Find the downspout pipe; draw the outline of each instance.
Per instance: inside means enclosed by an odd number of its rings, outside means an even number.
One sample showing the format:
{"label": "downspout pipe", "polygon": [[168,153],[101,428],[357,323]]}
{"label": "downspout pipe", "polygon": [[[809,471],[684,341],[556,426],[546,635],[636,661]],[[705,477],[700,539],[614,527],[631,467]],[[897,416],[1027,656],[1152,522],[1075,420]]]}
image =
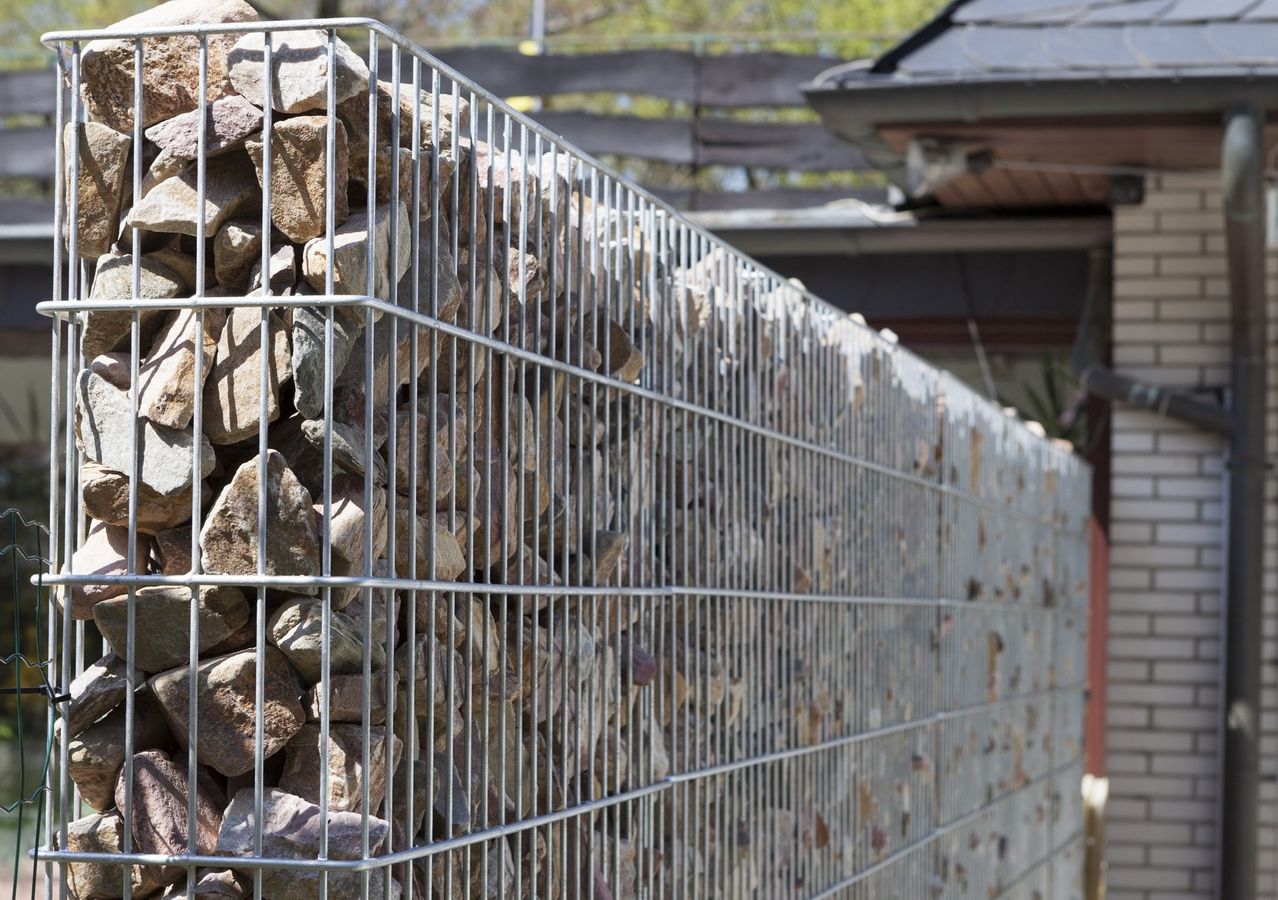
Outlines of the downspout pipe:
{"label": "downspout pipe", "polygon": [[1221,815],[1217,896],[1225,900],[1251,900],[1255,897],[1258,844],[1259,750],[1263,562],[1266,396],[1265,198],[1263,176],[1264,155],[1262,115],[1255,106],[1243,105],[1226,113],[1222,153],[1225,230],[1231,312],[1231,420],[1228,468],[1228,524],[1226,554],[1226,598]]}

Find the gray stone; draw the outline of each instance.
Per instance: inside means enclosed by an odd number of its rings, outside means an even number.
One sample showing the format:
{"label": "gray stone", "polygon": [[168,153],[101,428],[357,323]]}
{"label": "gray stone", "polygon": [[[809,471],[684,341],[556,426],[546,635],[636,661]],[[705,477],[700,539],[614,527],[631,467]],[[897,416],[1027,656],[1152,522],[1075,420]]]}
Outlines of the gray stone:
{"label": "gray stone", "polygon": [[[97,811],[112,807],[116,783],[125,757],[126,711],[123,702],[104,718],[85,729],[68,742],[68,772],[85,802]],[[150,692],[144,690],[135,694],[133,747],[136,752],[162,747],[170,740],[168,729],[159,706]]]}
{"label": "gray stone", "polygon": [[[299,412],[308,419],[320,419],[323,414],[326,323],[329,311],[318,307],[299,307],[294,310],[291,332],[292,338],[292,365],[295,389],[294,403]],[[333,315],[332,359],[334,378],[342,371],[363,330],[362,315],[358,320],[343,310],[335,309]]]}
{"label": "gray stone", "polygon": [[[396,509],[396,563],[397,575],[402,578],[414,577],[419,579],[458,580],[469,568],[461,545],[454,533],[437,517],[429,514],[416,516],[415,527],[410,526],[411,512],[402,506]],[[415,542],[416,570],[415,574],[410,568],[409,543],[410,531]],[[430,530],[434,531],[433,544]]]}
{"label": "gray stone", "polygon": [[[267,293],[274,295],[290,294],[297,281],[297,272],[296,251],[292,244],[273,244],[271,254],[268,260],[269,274]],[[259,259],[252,264],[249,275],[249,295],[261,295],[263,285],[261,260]]]}
{"label": "gray stone", "polygon": [[[285,655],[307,685],[318,684],[322,678],[322,638],[323,602],[307,598],[296,598],[282,605],[271,617],[268,624],[268,639]],[[365,641],[356,622],[340,611],[330,610],[329,651],[330,675],[354,675],[362,672]],[[375,672],[385,667],[385,652],[380,643],[367,642],[371,669]]]}
{"label": "gray stone", "polygon": [[[188,852],[189,831],[188,798],[191,791],[187,776],[187,767],[173,762],[160,749],[134,753],[131,824],[135,852],[153,854],[176,855]],[[195,853],[210,854],[216,849],[217,836],[221,823],[221,804],[217,802],[211,787],[197,779],[195,787],[196,805]],[[124,810],[126,780],[123,771],[114,790],[117,808]]]}
{"label": "gray stone", "polygon": [[190,888],[184,880],[168,887],[160,896],[160,900],[196,900],[200,898],[207,900],[243,900],[252,896],[251,879],[241,876],[231,870],[198,869],[195,886]]}
{"label": "gray stone", "polygon": [[[133,417],[128,395],[87,368],[81,372],[78,385],[77,444],[90,460],[117,471],[129,471],[134,459],[130,451],[130,427]],[[193,434],[188,430],[180,430],[159,425],[144,419],[137,426],[138,473],[141,481],[157,493],[166,497],[190,490],[192,486]],[[208,477],[216,463],[211,444],[202,435],[199,478]]]}
{"label": "gray stone", "polygon": [[[85,356],[91,358],[120,349],[128,349],[133,310],[91,310],[87,315],[81,342],[81,349]],[[90,296],[90,300],[120,300],[133,298],[132,255],[108,253],[98,259]],[[140,261],[140,299],[165,299],[179,297],[184,287],[182,278],[160,262],[143,256]],[[145,347],[166,318],[166,312],[162,310],[139,311],[140,346]]]}
{"label": "gray stone", "polygon": [[[319,723],[311,722],[306,724],[288,744],[283,772],[280,777],[279,788],[316,804],[320,802],[322,767],[328,766],[328,809],[358,813],[364,808],[363,795],[366,780],[369,794],[368,810],[378,810],[385,795],[387,767],[387,729],[375,728],[370,731],[367,742],[369,769],[365,771],[362,761],[365,743],[362,725],[336,722],[330,724],[327,748],[322,743]],[[401,740],[392,734],[389,739],[393,746],[391,766],[396,763],[400,754]]]}
{"label": "gray stone", "polygon": [[[66,178],[71,179],[73,162],[78,154],[78,178],[76,183],[77,255],[92,259],[107,253],[115,235],[122,200],[129,153],[132,142],[130,137],[98,122],[84,122],[80,126],[77,140],[75,124],[66,124],[63,139]],[[64,237],[69,236],[69,226],[64,223]],[[70,215],[70,202],[68,198],[68,219]]]}
{"label": "gray stone", "polygon": [[208,376],[227,312],[221,308],[209,308],[201,312],[191,309],[177,311],[161,331],[139,368],[139,413],[155,424],[183,430],[191,424],[196,396],[203,391],[203,379]]}
{"label": "gray stone", "polygon": [[[320,836],[327,824],[328,858],[338,860],[363,858],[362,814],[329,810],[326,824],[321,818],[319,806],[277,788],[266,788],[263,798],[263,818],[259,824],[254,817],[254,791],[246,788],[238,792],[225,812],[217,844],[217,854],[230,857],[255,855],[255,835],[260,831],[263,838],[262,853],[268,857],[307,860],[318,859]],[[263,869],[262,880],[263,894],[275,900],[312,900],[320,894],[321,869],[315,868],[284,869]],[[361,897],[362,873],[330,870],[328,876],[329,897]],[[389,823],[370,815],[368,835],[370,854],[378,854],[389,835]],[[384,890],[385,869],[372,869],[368,874],[370,896],[381,896]]]}
{"label": "gray stone", "polygon": [[[67,574],[102,576],[124,576],[145,571],[149,543],[144,535],[138,534],[134,547],[134,565],[131,573],[128,563],[128,529],[103,523],[94,523],[88,532],[83,543],[73,553]],[[106,583],[98,584],[70,584],[56,593],[59,598],[69,595],[72,618],[79,620],[92,619],[94,606],[104,600],[125,594],[127,585]]]}
{"label": "gray stone", "polygon": [[[218,341],[214,358],[204,389],[203,408],[204,432],[214,445],[233,444],[258,435],[261,407],[261,309],[248,307],[232,308]],[[280,315],[271,311],[268,324],[267,421],[274,422],[280,414],[280,387],[291,378],[291,358],[288,334]]]}
{"label": "gray stone", "polygon": [[[182,296],[195,294],[197,278],[196,258],[192,255],[184,252],[178,247],[170,246],[156,249],[146,253],[144,258],[157,262],[167,267],[182,281]],[[206,258],[204,285],[211,291],[216,288],[216,278],[213,270]]]}
{"label": "gray stone", "polygon": [[[254,768],[255,706],[256,668],[260,659],[256,650],[251,649],[203,661],[198,665],[196,695],[199,711],[197,754],[200,761],[228,777],[245,774]],[[304,713],[299,702],[300,690],[296,678],[285,657],[274,647],[267,646],[260,657],[264,669],[263,758],[268,758],[283,748],[304,722]],[[148,683],[162,706],[171,729],[183,744],[187,744],[190,701],[188,694],[189,668],[181,667],[153,676]]]}
{"label": "gray stone", "polygon": [[[144,127],[199,107],[200,36],[192,34],[145,39],[142,93]],[[93,117],[120,132],[132,132],[135,64],[135,42],[132,38],[104,39],[87,42],[81,55],[81,92]],[[245,0],[171,0],[111,25],[110,30],[126,32],[155,27],[257,21],[258,15]],[[236,40],[235,34],[207,36],[207,100],[214,101],[233,92],[227,77],[227,55]]]}
{"label": "gray stone", "polygon": [[233,290],[245,290],[249,284],[250,274],[255,263],[260,263],[261,251],[261,220],[243,218],[225,222],[217,233],[213,246],[214,266],[218,285]]}
{"label": "gray stone", "polygon": [[[276,110],[286,113],[300,113],[326,109],[329,78],[329,39],[327,33],[317,30],[277,32],[272,37],[271,105]],[[264,107],[266,102],[264,94],[265,42],[262,33],[251,33],[239,38],[229,55],[229,75],[235,90],[257,106]],[[361,58],[337,37],[334,49],[335,68],[333,73],[337,103],[341,103],[368,87],[369,71]]]}
{"label": "gray stone", "polygon": [[[365,454],[365,441],[362,429],[355,425],[334,421],[331,429],[326,430],[322,420],[305,420],[301,426],[301,433],[313,447],[322,451],[325,433],[331,434],[332,455],[334,464],[345,472],[363,477],[368,469]],[[385,461],[375,450],[372,454],[374,484],[381,485],[387,484],[387,469]]]}
{"label": "gray stone", "polygon": [[[286,119],[273,124],[271,143],[271,214],[274,225],[292,241],[302,243],[325,233],[328,203],[327,160],[328,116],[314,115]],[[349,215],[347,192],[348,182],[348,145],[346,127],[338,120],[334,134],[334,181],[332,192],[335,225],[341,225]],[[264,139],[260,137],[247,141],[246,148],[254,164],[258,181],[264,190]]]}
{"label": "gray stone", "polygon": [[[366,501],[364,479],[353,475],[336,475],[332,481],[329,528],[331,549],[331,574],[340,577],[363,576],[373,561],[365,558],[365,529],[371,527],[372,534],[371,545],[375,557],[379,556],[386,546],[388,531],[387,500],[385,488],[373,486],[371,508]],[[334,588],[332,593],[333,604],[344,607],[358,591],[358,587]],[[314,506],[316,519],[323,523],[324,507],[322,501]]]}
{"label": "gray stone", "polygon": [[198,194],[198,163],[192,163],[176,175],[162,181],[151,189],[129,213],[127,224],[142,230],[210,237],[214,237],[222,223],[260,207],[261,195],[251,164],[242,154],[231,153],[205,162],[205,203],[203,215],[199,213]]}
{"label": "gray stone", "polygon": [[[205,157],[212,157],[241,147],[247,137],[262,129],[263,112],[242,97],[232,94],[218,99],[206,106],[205,125]],[[158,147],[174,156],[190,160],[199,157],[199,131],[200,117],[197,108],[145,129],[145,137]]]}
{"label": "gray stone", "polygon": [[[407,270],[411,261],[411,231],[406,205],[401,201],[393,212],[388,204],[375,208],[372,236],[375,269],[372,296],[385,301],[390,298],[392,284],[397,283]],[[367,255],[370,229],[366,210],[353,214],[335,230],[332,266],[335,293],[361,295],[368,294]],[[309,240],[305,246],[303,260],[303,276],[315,291],[323,292],[330,263],[327,256],[327,235]],[[395,272],[391,273],[390,240],[392,214],[396,219]]]}
{"label": "gray stone", "polygon": [[[191,594],[194,589],[198,596],[198,647],[201,654],[224,640],[248,621],[251,610],[240,588],[226,585],[208,586],[192,589],[180,586],[161,585],[139,588],[134,594],[135,628],[134,665],[145,672],[157,672],[183,664],[189,659]],[[126,647],[128,598],[121,596],[95,604],[93,615],[98,628],[113,649],[122,655]]]}
{"label": "gray stone", "polygon": [[[316,575],[320,570],[320,547],[310,494],[299,482],[277,450],[267,450],[265,495],[266,499],[266,559],[262,561],[265,575]],[[240,466],[207,515],[200,536],[203,568],[206,572],[237,575],[257,574],[258,568],[258,460],[256,456]]]}

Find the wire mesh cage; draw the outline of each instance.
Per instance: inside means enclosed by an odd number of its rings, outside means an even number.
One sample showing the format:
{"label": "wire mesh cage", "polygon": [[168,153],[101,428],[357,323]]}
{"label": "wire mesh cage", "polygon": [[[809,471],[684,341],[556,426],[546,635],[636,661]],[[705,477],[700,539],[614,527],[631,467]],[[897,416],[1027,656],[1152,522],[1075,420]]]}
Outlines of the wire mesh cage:
{"label": "wire mesh cage", "polygon": [[374,20],[262,22],[239,0],[195,5],[179,0],[105,31],[47,34],[68,89],[58,107],[58,241],[53,316],[52,651],[70,698],[58,707],[58,742],[41,859],[50,890],[74,897],[804,897],[1077,896],[1087,467],[887,340],[710,236]]}

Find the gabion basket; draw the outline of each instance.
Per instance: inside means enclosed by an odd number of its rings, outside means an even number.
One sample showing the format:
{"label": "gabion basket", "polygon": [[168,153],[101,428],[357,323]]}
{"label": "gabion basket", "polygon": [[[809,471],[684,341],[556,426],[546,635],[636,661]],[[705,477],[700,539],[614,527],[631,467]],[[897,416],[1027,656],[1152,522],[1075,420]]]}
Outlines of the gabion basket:
{"label": "gabion basket", "polygon": [[49,891],[72,897],[805,897],[1078,896],[1087,466],[873,331],[743,256],[374,20],[261,22],[241,0],[177,1],[103,31],[46,34],[59,59],[57,255],[53,316],[51,653],[68,697],[56,707],[58,743],[41,860]]}

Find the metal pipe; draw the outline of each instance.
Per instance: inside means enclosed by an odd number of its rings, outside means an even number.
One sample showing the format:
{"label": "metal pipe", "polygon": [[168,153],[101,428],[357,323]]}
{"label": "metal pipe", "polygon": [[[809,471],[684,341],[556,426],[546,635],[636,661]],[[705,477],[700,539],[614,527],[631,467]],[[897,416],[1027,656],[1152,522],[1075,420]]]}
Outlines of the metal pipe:
{"label": "metal pipe", "polygon": [[1222,149],[1222,175],[1232,323],[1231,348],[1232,418],[1229,464],[1225,651],[1224,746],[1221,777],[1222,825],[1219,843],[1218,896],[1230,900],[1248,900],[1255,897],[1259,782],[1259,725],[1264,518],[1266,340],[1263,145],[1261,112],[1248,104],[1227,112]]}
{"label": "metal pipe", "polygon": [[1232,418],[1224,407],[1179,390],[1146,383],[1134,378],[1114,372],[1098,362],[1096,338],[1108,328],[1108,321],[1097,310],[1097,298],[1106,287],[1110,274],[1110,265],[1098,263],[1098,254],[1092,254],[1089,283],[1071,361],[1072,370],[1083,389],[1094,395],[1184,421],[1214,433],[1224,435],[1230,432]]}

